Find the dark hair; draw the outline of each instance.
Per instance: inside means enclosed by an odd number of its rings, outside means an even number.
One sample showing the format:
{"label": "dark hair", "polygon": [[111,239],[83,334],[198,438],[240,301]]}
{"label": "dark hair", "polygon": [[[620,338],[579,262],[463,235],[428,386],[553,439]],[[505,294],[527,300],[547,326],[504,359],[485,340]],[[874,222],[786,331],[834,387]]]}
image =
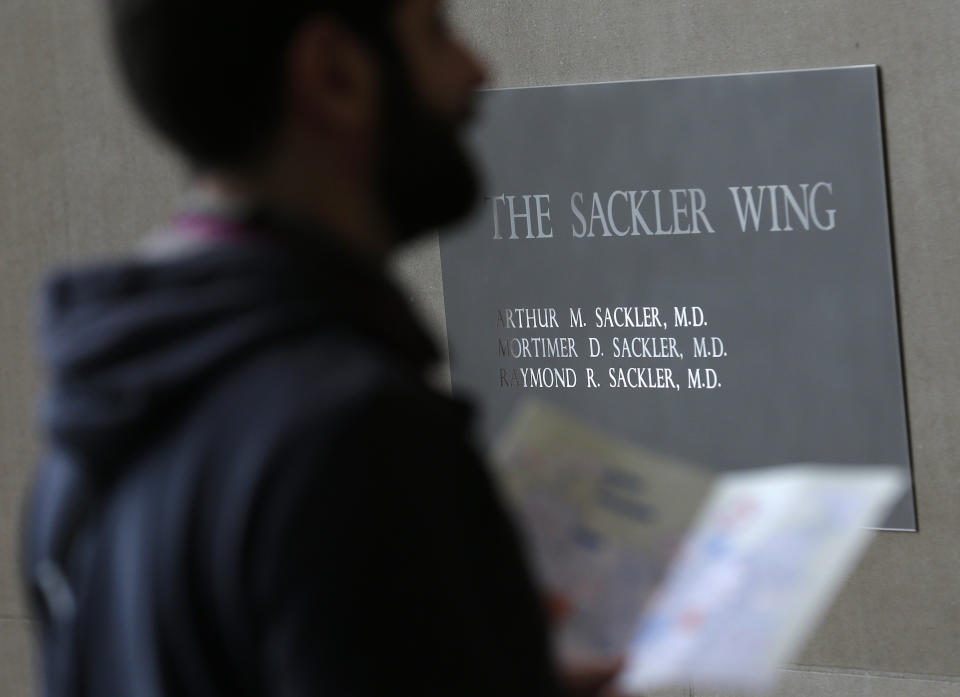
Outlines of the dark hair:
{"label": "dark hair", "polygon": [[379,49],[389,43],[387,14],[399,0],[108,0],[109,20],[121,71],[134,101],[153,127],[183,153],[194,165],[205,167],[230,167],[252,163],[264,151],[282,116],[285,50],[296,30],[306,18],[319,13],[331,14]]}

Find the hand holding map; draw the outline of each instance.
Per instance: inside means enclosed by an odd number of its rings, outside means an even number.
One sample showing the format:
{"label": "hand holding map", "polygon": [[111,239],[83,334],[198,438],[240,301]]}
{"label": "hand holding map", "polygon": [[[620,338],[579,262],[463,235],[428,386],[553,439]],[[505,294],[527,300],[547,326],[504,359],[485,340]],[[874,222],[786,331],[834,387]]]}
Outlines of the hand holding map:
{"label": "hand holding map", "polygon": [[545,588],[569,600],[571,612],[557,640],[562,653],[597,658],[622,654],[628,657],[620,685],[628,694],[690,682],[717,687],[761,690],[772,686],[778,668],[796,654],[873,536],[867,528],[879,524],[906,488],[905,476],[895,467],[797,465],[730,473],[719,477],[605,437],[549,407],[533,403],[524,408],[500,442],[497,454],[503,481],[525,533],[533,563]]}

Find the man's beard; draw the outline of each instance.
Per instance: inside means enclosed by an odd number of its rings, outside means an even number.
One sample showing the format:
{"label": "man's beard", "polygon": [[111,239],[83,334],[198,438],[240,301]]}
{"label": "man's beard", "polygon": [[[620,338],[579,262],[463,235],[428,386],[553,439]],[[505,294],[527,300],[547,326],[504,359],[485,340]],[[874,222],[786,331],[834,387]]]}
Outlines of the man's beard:
{"label": "man's beard", "polygon": [[384,69],[384,102],[378,167],[380,199],[394,231],[396,243],[411,239],[426,231],[455,221],[471,210],[477,201],[478,182],[474,167],[458,138],[458,131],[466,117],[455,122],[449,122],[429,113],[416,96],[403,69],[395,65]]}

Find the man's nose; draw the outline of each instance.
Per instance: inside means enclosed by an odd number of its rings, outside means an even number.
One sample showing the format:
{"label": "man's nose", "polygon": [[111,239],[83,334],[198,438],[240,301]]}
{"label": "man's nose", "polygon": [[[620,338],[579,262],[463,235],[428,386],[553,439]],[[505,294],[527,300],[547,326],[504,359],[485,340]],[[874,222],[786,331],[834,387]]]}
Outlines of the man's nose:
{"label": "man's nose", "polygon": [[460,47],[463,55],[464,65],[465,83],[470,89],[475,90],[486,84],[488,78],[487,69],[485,63],[476,52],[461,42]]}

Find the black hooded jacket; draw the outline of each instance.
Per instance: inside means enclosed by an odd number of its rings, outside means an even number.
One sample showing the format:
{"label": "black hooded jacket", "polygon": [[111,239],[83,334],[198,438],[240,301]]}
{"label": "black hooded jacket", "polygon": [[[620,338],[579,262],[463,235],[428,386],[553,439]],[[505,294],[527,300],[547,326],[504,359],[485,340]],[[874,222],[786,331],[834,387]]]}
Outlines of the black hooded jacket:
{"label": "black hooded jacket", "polygon": [[432,391],[420,377],[434,350],[394,290],[380,275],[333,247],[228,242],[173,258],[108,264],[59,274],[47,285],[44,303],[44,348],[52,386],[42,414],[47,447],[28,507],[24,567],[36,612],[41,619],[43,680],[48,697],[272,696],[287,697],[392,695],[526,697],[556,694],[539,599],[489,477],[469,442],[469,410],[461,403]]}

